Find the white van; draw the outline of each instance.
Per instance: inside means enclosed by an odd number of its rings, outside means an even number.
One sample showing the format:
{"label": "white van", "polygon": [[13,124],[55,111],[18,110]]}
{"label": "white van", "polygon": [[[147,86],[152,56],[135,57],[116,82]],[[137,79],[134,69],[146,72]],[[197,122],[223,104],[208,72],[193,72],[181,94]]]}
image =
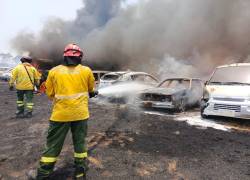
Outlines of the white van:
{"label": "white van", "polygon": [[250,119],[250,63],[239,63],[237,64],[233,64],[221,66],[217,67],[213,73],[209,81],[206,82],[201,105],[201,115],[204,119],[209,116],[221,116],[237,118]]}

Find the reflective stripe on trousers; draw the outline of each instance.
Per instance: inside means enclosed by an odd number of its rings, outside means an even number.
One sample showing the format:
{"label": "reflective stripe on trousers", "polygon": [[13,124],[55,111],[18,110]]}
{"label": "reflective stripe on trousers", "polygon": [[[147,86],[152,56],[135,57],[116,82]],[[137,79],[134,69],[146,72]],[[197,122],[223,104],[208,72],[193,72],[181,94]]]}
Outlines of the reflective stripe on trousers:
{"label": "reflective stripe on trousers", "polygon": [[87,158],[87,152],[83,152],[85,153],[74,153],[74,157],[77,158]]}
{"label": "reflective stripe on trousers", "polygon": [[22,101],[18,101],[16,102],[18,107],[24,106],[24,102]]}
{"label": "reflective stripe on trousers", "polygon": [[33,109],[34,103],[26,103],[26,107],[29,109]]}
{"label": "reflective stripe on trousers", "polygon": [[40,162],[47,163],[55,163],[57,159],[56,157],[41,157],[41,158]]}

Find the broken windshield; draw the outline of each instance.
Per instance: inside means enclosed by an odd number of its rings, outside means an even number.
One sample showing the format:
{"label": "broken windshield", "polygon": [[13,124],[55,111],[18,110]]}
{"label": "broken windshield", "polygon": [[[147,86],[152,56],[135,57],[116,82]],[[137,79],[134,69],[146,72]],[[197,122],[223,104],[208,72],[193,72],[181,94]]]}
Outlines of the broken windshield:
{"label": "broken windshield", "polygon": [[106,74],[108,75],[104,75],[101,79],[110,81],[111,80],[118,80],[120,76],[115,74]]}
{"label": "broken windshield", "polygon": [[182,79],[171,79],[167,80],[160,84],[159,87],[168,88],[173,88],[188,89],[190,86],[190,80]]}
{"label": "broken windshield", "polygon": [[227,67],[217,68],[209,82],[211,84],[226,84],[230,83],[231,84],[229,85],[238,83],[249,84],[250,82],[250,66],[234,66],[232,67]]}

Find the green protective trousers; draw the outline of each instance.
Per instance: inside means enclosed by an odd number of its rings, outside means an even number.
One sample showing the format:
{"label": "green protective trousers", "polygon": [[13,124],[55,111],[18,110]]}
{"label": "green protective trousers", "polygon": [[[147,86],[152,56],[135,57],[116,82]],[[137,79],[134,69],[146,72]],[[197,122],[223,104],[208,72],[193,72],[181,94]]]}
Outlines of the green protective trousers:
{"label": "green protective trousers", "polygon": [[[87,154],[87,148],[85,140],[85,138],[87,134],[87,120],[80,120],[82,121],[64,122],[58,122],[50,121],[47,138],[47,141],[45,149],[42,154],[42,156],[40,160],[40,166],[38,169],[37,175],[37,179],[46,179],[53,171],[54,166],[61,151],[64,143],[64,141],[69,130],[70,129],[71,129],[72,137],[74,148],[74,160],[76,169],[81,169],[86,172],[87,166],[86,162]],[[82,172],[78,173],[82,174]]]}
{"label": "green protective trousers", "polygon": [[[33,90],[17,90],[17,114],[25,113],[24,112],[25,106],[26,104],[26,108],[27,112],[32,112],[33,110],[34,103],[33,102]],[[25,101],[24,103],[24,99],[26,99]]]}

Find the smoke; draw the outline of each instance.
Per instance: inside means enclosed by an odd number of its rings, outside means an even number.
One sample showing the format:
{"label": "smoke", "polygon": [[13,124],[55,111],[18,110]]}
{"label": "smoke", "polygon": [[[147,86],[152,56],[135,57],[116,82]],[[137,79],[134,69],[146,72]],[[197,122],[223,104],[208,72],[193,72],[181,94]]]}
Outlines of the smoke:
{"label": "smoke", "polygon": [[191,75],[195,74],[206,75],[210,73],[214,66],[227,63],[248,61],[250,49],[250,16],[249,12],[250,6],[250,1],[242,0],[142,0],[135,5],[125,8],[121,8],[122,0],[87,0],[83,1],[85,6],[78,11],[75,21],[68,22],[58,19],[50,20],[45,26],[38,36],[28,33],[21,32],[13,41],[14,48],[20,51],[30,51],[34,56],[55,59],[60,59],[63,48],[67,43],[73,41],[79,44],[85,49],[87,61],[90,65],[95,65],[100,68],[117,69],[128,69],[146,71],[157,75],[172,72],[178,75]]}
{"label": "smoke", "polygon": [[136,106],[138,105],[135,104],[139,94],[142,90],[148,89],[154,87],[153,85],[145,84],[138,82],[121,82],[119,83],[104,87],[101,87],[98,89],[100,100],[108,102],[125,103]]}
{"label": "smoke", "polygon": [[103,27],[111,18],[117,14],[120,8],[121,0],[82,0],[85,6],[77,11],[77,18],[73,21],[65,21],[61,19],[57,18],[50,18],[44,25],[43,29],[37,34],[32,33],[28,32],[21,32],[13,39],[11,43],[13,48],[17,50],[20,53],[26,51],[30,52],[30,55],[37,58],[52,59],[57,63],[61,61],[64,48],[66,44],[74,42],[81,45],[88,34],[95,29]]}
{"label": "smoke", "polygon": [[144,84],[137,82],[130,82],[126,83],[120,83],[113,85],[112,85],[105,87],[99,89],[98,91],[101,96],[110,96],[112,97],[116,95],[123,97],[121,96],[127,96],[135,94],[135,92],[146,89],[152,87],[152,86]]}

